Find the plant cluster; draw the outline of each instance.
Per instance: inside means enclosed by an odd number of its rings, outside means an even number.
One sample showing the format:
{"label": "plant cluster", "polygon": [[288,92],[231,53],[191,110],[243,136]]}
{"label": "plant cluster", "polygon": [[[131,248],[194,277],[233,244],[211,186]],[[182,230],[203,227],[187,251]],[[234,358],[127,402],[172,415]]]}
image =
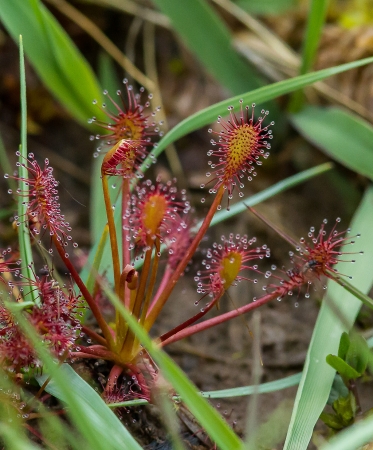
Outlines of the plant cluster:
{"label": "plant cluster", "polygon": [[[40,369],[40,362],[33,348],[19,327],[9,307],[10,303],[16,304],[52,352],[61,362],[79,359],[102,359],[109,363],[111,370],[105,383],[104,396],[109,403],[138,398],[151,400],[153,386],[158,376],[158,369],[122,315],[116,310],[113,322],[104,317],[102,304],[111,277],[113,290],[120,302],[146,331],[150,331],[198,248],[216,212],[221,209],[226,195],[228,209],[235,192],[241,197],[245,178],[251,181],[269,153],[273,122],[266,124],[267,111],[262,110],[258,118],[254,117],[255,105],[245,106],[241,100],[238,114],[230,106],[228,120],[219,119],[221,132],[208,130],[217,137],[211,140],[212,149],[208,151],[210,171],[206,175],[212,201],[199,229],[193,224],[192,210],[185,191],[176,189],[176,179],[167,182],[144,180],[142,168],[155,160],[150,151],[155,137],[161,133],[153,118],[155,113],[148,113],[149,101],[141,105],[141,99],[125,81],[126,97],[118,90],[118,103],[105,92],[116,111],[115,115],[102,106],[108,118],[107,124],[93,118],[89,121],[102,127],[107,133],[91,137],[102,141],[97,151],[104,153],[101,165],[101,177],[107,220],[88,281],[83,281],[69,252],[70,247],[77,247],[70,234],[72,230],[61,211],[58,196],[58,184],[47,159],[42,167],[31,153],[26,159],[19,151],[18,171],[11,177],[18,181],[19,187],[13,194],[21,198],[26,213],[14,217],[15,227],[25,226],[35,246],[46,248],[50,258],[57,251],[71,278],[70,285],[59,285],[51,265],[46,265],[38,271],[31,267],[29,278],[21,274],[24,262],[20,260],[18,251],[9,249],[3,252],[0,267],[3,298],[0,309],[0,357],[3,367],[20,379],[32,369]],[[340,282],[341,275],[333,266],[340,261],[354,261],[342,255],[341,247],[357,238],[337,230],[339,218],[330,231],[326,230],[326,219],[317,230],[312,227],[307,237],[293,243],[296,252],[291,254],[291,268],[285,269],[260,270],[260,261],[271,256],[267,245],[258,245],[256,238],[231,234],[209,248],[202,268],[194,275],[197,286],[196,306],[207,297],[207,303],[194,315],[156,339],[160,346],[164,346],[248,312],[270,301],[303,292],[308,298],[311,284],[325,276]],[[262,274],[269,282],[263,288],[264,294],[239,308],[201,321],[221,300],[227,290],[241,281],[257,283]],[[113,275],[100,271],[100,259],[107,237],[110,242]],[[113,204],[109,185],[113,177],[120,186],[120,194]],[[82,310],[84,304],[97,323],[88,327]],[[134,261],[141,264],[141,268],[135,268]],[[127,375],[132,381],[128,388]]]}

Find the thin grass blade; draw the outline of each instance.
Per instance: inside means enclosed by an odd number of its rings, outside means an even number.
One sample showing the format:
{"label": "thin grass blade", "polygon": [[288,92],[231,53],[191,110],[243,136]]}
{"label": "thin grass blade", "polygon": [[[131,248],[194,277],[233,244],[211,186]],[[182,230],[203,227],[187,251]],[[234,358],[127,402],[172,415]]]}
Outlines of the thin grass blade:
{"label": "thin grass blade", "polygon": [[[28,202],[27,196],[29,191],[29,185],[25,181],[19,180],[19,188],[22,193],[18,198],[18,234],[22,276],[29,280],[35,280],[35,276],[32,269],[33,263],[33,257],[31,247],[30,234],[28,226],[27,204]],[[22,35],[19,37],[20,55],[20,62],[21,116],[21,134],[19,177],[25,179],[29,178],[27,170],[24,166],[27,159],[27,114],[26,91],[26,84],[24,58],[23,43]],[[23,292],[25,297],[29,295],[27,299],[34,302],[37,300],[35,290],[25,285]]]}

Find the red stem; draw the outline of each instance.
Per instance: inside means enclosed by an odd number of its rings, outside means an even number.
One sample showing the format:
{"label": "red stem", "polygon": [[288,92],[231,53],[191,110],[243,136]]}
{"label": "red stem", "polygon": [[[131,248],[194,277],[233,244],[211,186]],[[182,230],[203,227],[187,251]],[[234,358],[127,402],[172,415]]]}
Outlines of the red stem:
{"label": "red stem", "polygon": [[156,304],[154,304],[145,321],[145,329],[149,331],[172,292],[178,280],[184,271],[195,252],[205,234],[218,207],[225,191],[224,186],[221,186],[218,191],[216,196],[201,226],[181,261],[179,263],[162,293],[159,297]]}
{"label": "red stem", "polygon": [[227,313],[222,314],[218,316],[204,321],[181,331],[167,339],[162,342],[160,346],[164,346],[169,344],[180,340],[204,330],[208,329],[222,323],[241,315],[261,306],[266,303],[278,297],[279,297],[279,291],[277,290],[270,294],[265,295],[260,299],[256,301],[243,306]]}
{"label": "red stem", "polygon": [[109,328],[102,315],[96,303],[92,297],[84,283],[81,279],[78,273],[75,268],[72,264],[68,257],[65,256],[65,250],[58,239],[56,233],[52,237],[57,250],[66,267],[69,271],[74,280],[78,286],[81,292],[88,304],[99,325],[110,348],[114,348],[114,342],[110,332]]}

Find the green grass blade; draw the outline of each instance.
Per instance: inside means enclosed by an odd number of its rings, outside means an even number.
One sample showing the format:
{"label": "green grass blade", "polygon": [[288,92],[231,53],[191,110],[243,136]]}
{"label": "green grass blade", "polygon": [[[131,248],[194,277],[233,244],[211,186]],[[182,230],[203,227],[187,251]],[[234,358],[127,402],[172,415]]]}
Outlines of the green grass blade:
{"label": "green grass blade", "polygon": [[[328,0],[311,0],[310,9],[308,16],[306,31],[303,45],[300,72],[301,75],[307,73],[311,68],[317,52],[322,31],[325,20],[328,3]],[[292,111],[297,111],[301,108],[304,97],[301,91],[294,94],[289,109]]]}
{"label": "green grass blade", "polygon": [[[227,108],[231,105],[238,107],[241,97],[246,105],[254,103],[260,104],[309,85],[334,75],[354,68],[373,63],[373,57],[364,59],[303,75],[290,79],[278,82],[231,98],[215,104],[192,115],[178,124],[163,137],[156,148],[152,153],[156,156],[160,155],[167,146],[189,133],[215,121],[218,115],[227,115]],[[140,169],[145,172],[149,163],[153,162],[148,157]]]}
{"label": "green grass blade", "polygon": [[127,322],[129,326],[144,347],[149,353],[154,360],[161,371],[164,378],[170,382],[175,390],[181,397],[186,405],[214,442],[216,442],[218,448],[224,450],[232,450],[243,449],[243,444],[233,431],[217,412],[199,393],[197,389],[182,371],[165,352],[160,349],[157,344],[153,342],[145,331],[130,314],[111,290],[104,287],[105,292],[107,296]]}
{"label": "green grass blade", "polygon": [[347,167],[373,180],[373,153],[372,149],[373,135],[373,127],[367,122],[343,110],[334,107],[324,108],[314,106],[305,107],[301,112],[292,116],[292,122],[300,133],[315,145],[320,148],[330,156]]}
{"label": "green grass blade", "polygon": [[13,0],[0,2],[0,19],[14,40],[18,42],[18,35],[23,34],[26,55],[45,85],[78,121],[87,127],[87,119],[93,116],[102,117],[102,113],[92,103],[93,98],[101,101],[102,95],[100,87],[92,70],[75,45],[53,16],[39,0]]}
{"label": "green grass blade", "polygon": [[246,396],[251,395],[255,392],[256,393],[267,393],[277,391],[291,387],[299,384],[302,374],[299,373],[277,380],[261,384],[254,386],[246,386],[228,389],[205,392],[201,393],[203,397],[216,399],[219,398],[227,398],[241,396]]}
{"label": "green grass blade", "polygon": [[[35,275],[31,268],[33,264],[33,258],[30,239],[30,235],[28,226],[27,205],[28,199],[24,200],[30,190],[27,182],[19,180],[19,188],[23,195],[18,195],[18,215],[19,219],[18,234],[22,276],[30,280],[35,280]],[[26,84],[24,58],[23,45],[23,41],[22,36],[19,37],[20,55],[20,77],[21,117],[21,134],[19,177],[26,179],[28,178],[28,171],[24,166],[27,159],[27,114],[26,91]],[[36,301],[36,294],[35,290],[25,285],[23,292],[25,297],[30,294],[30,298],[27,297],[28,300]]]}
{"label": "green grass blade", "polygon": [[153,0],[160,10],[168,16],[174,29],[181,37],[191,51],[196,55],[200,62],[217,80],[234,94],[239,94],[263,85],[257,74],[245,61],[240,58],[233,48],[229,31],[216,13],[205,0],[190,0],[186,1],[164,0]]}
{"label": "green grass blade", "polygon": [[[325,361],[327,354],[337,354],[341,333],[348,330],[353,324],[361,305],[360,301],[333,281],[329,280],[326,298],[323,303],[314,330],[306,360],[302,378],[297,395],[285,445],[283,450],[302,450],[307,448],[316,422],[327,401],[335,372]],[[373,187],[369,187],[354,217],[351,228],[351,236],[361,233],[361,237],[354,246],[360,246],[355,251],[364,250],[364,255],[360,256],[355,264],[348,267],[348,273],[353,277],[352,284],[356,285],[362,292],[368,292],[373,282],[373,273],[371,269],[373,262],[373,245],[371,221],[373,206]],[[352,251],[350,247],[345,251]],[[340,317],[344,318],[342,324]]]}

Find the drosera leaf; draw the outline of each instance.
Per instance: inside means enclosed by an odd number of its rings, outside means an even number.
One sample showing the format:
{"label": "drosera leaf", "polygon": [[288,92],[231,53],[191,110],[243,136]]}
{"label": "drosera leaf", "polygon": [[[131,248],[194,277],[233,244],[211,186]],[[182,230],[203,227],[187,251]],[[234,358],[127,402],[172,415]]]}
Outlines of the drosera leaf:
{"label": "drosera leaf", "polygon": [[[334,167],[332,163],[324,163],[322,164],[311,168],[289,177],[260,192],[242,200],[232,205],[229,210],[224,210],[217,212],[211,222],[210,227],[215,225],[236,215],[247,210],[247,206],[254,206],[280,193],[312,178],[330,170]],[[140,269],[144,261],[140,260],[135,263],[136,270]],[[98,251],[98,246],[97,243],[93,250],[92,256]],[[195,229],[198,230],[202,223],[202,222],[197,223]],[[89,269],[85,268],[82,273],[85,275]],[[162,245],[161,250],[162,252],[166,246]]]}
{"label": "drosera leaf", "polygon": [[16,42],[21,33],[24,38],[25,53],[44,84],[75,118],[84,126],[88,125],[87,119],[94,115],[100,118],[104,117],[100,110],[91,103],[94,98],[101,102],[102,95],[100,86],[90,66],[62,27],[44,5],[38,0],[14,0],[0,2],[0,20]]}
{"label": "drosera leaf", "polygon": [[127,322],[129,326],[143,346],[154,360],[161,371],[165,379],[169,381],[175,390],[181,397],[187,407],[217,446],[219,448],[223,450],[239,450],[244,449],[242,442],[214,408],[200,395],[197,389],[189,379],[164,351],[160,349],[156,343],[152,341],[146,332],[137,322],[122,304],[118,298],[109,287],[103,284],[103,288],[109,299]]}
{"label": "drosera leaf", "polygon": [[328,155],[350,169],[373,180],[373,153],[372,149],[373,135],[373,127],[367,122],[348,112],[335,107],[324,108],[326,107],[308,106],[298,113],[291,116],[292,123],[303,136],[326,153]]}
{"label": "drosera leaf", "polygon": [[[323,301],[314,330],[305,363],[302,379],[300,383],[289,428],[284,450],[303,450],[307,449],[315,425],[328,399],[335,372],[326,362],[327,354],[337,354],[341,333],[351,328],[362,304],[358,299],[333,281],[328,279],[328,287],[326,297]],[[373,283],[373,274],[371,268],[373,264],[373,245],[371,221],[371,214],[373,207],[373,187],[369,187],[366,192],[360,205],[355,213],[351,226],[351,235],[362,233],[357,245],[364,249],[364,254],[356,263],[349,266],[349,275],[353,276],[352,283],[364,292],[368,292]]]}
{"label": "drosera leaf", "polygon": [[[254,206],[280,193],[312,178],[330,170],[334,167],[332,163],[324,163],[320,165],[311,168],[289,177],[265,189],[260,192],[242,200],[232,205],[229,210],[224,210],[217,212],[211,222],[210,227],[222,222],[242,212],[247,211],[247,206]],[[135,263],[136,270],[142,267],[143,261],[141,260]],[[195,229],[198,230],[202,223],[202,222],[197,223]],[[161,246],[161,252],[165,247]]]}
{"label": "drosera leaf", "polygon": [[[209,124],[214,122],[220,114],[223,116],[227,115],[227,108],[231,105],[238,107],[240,98],[244,100],[244,104],[250,104],[255,103],[259,105],[267,101],[292,92],[339,73],[358,67],[373,63],[373,57],[372,57],[314,72],[278,82],[250,91],[215,104],[196,113],[183,120],[167,133],[160,141],[152,153],[156,157],[162,153],[167,146],[189,133]],[[144,174],[148,166],[152,162],[151,158],[147,158],[141,167]]]}

